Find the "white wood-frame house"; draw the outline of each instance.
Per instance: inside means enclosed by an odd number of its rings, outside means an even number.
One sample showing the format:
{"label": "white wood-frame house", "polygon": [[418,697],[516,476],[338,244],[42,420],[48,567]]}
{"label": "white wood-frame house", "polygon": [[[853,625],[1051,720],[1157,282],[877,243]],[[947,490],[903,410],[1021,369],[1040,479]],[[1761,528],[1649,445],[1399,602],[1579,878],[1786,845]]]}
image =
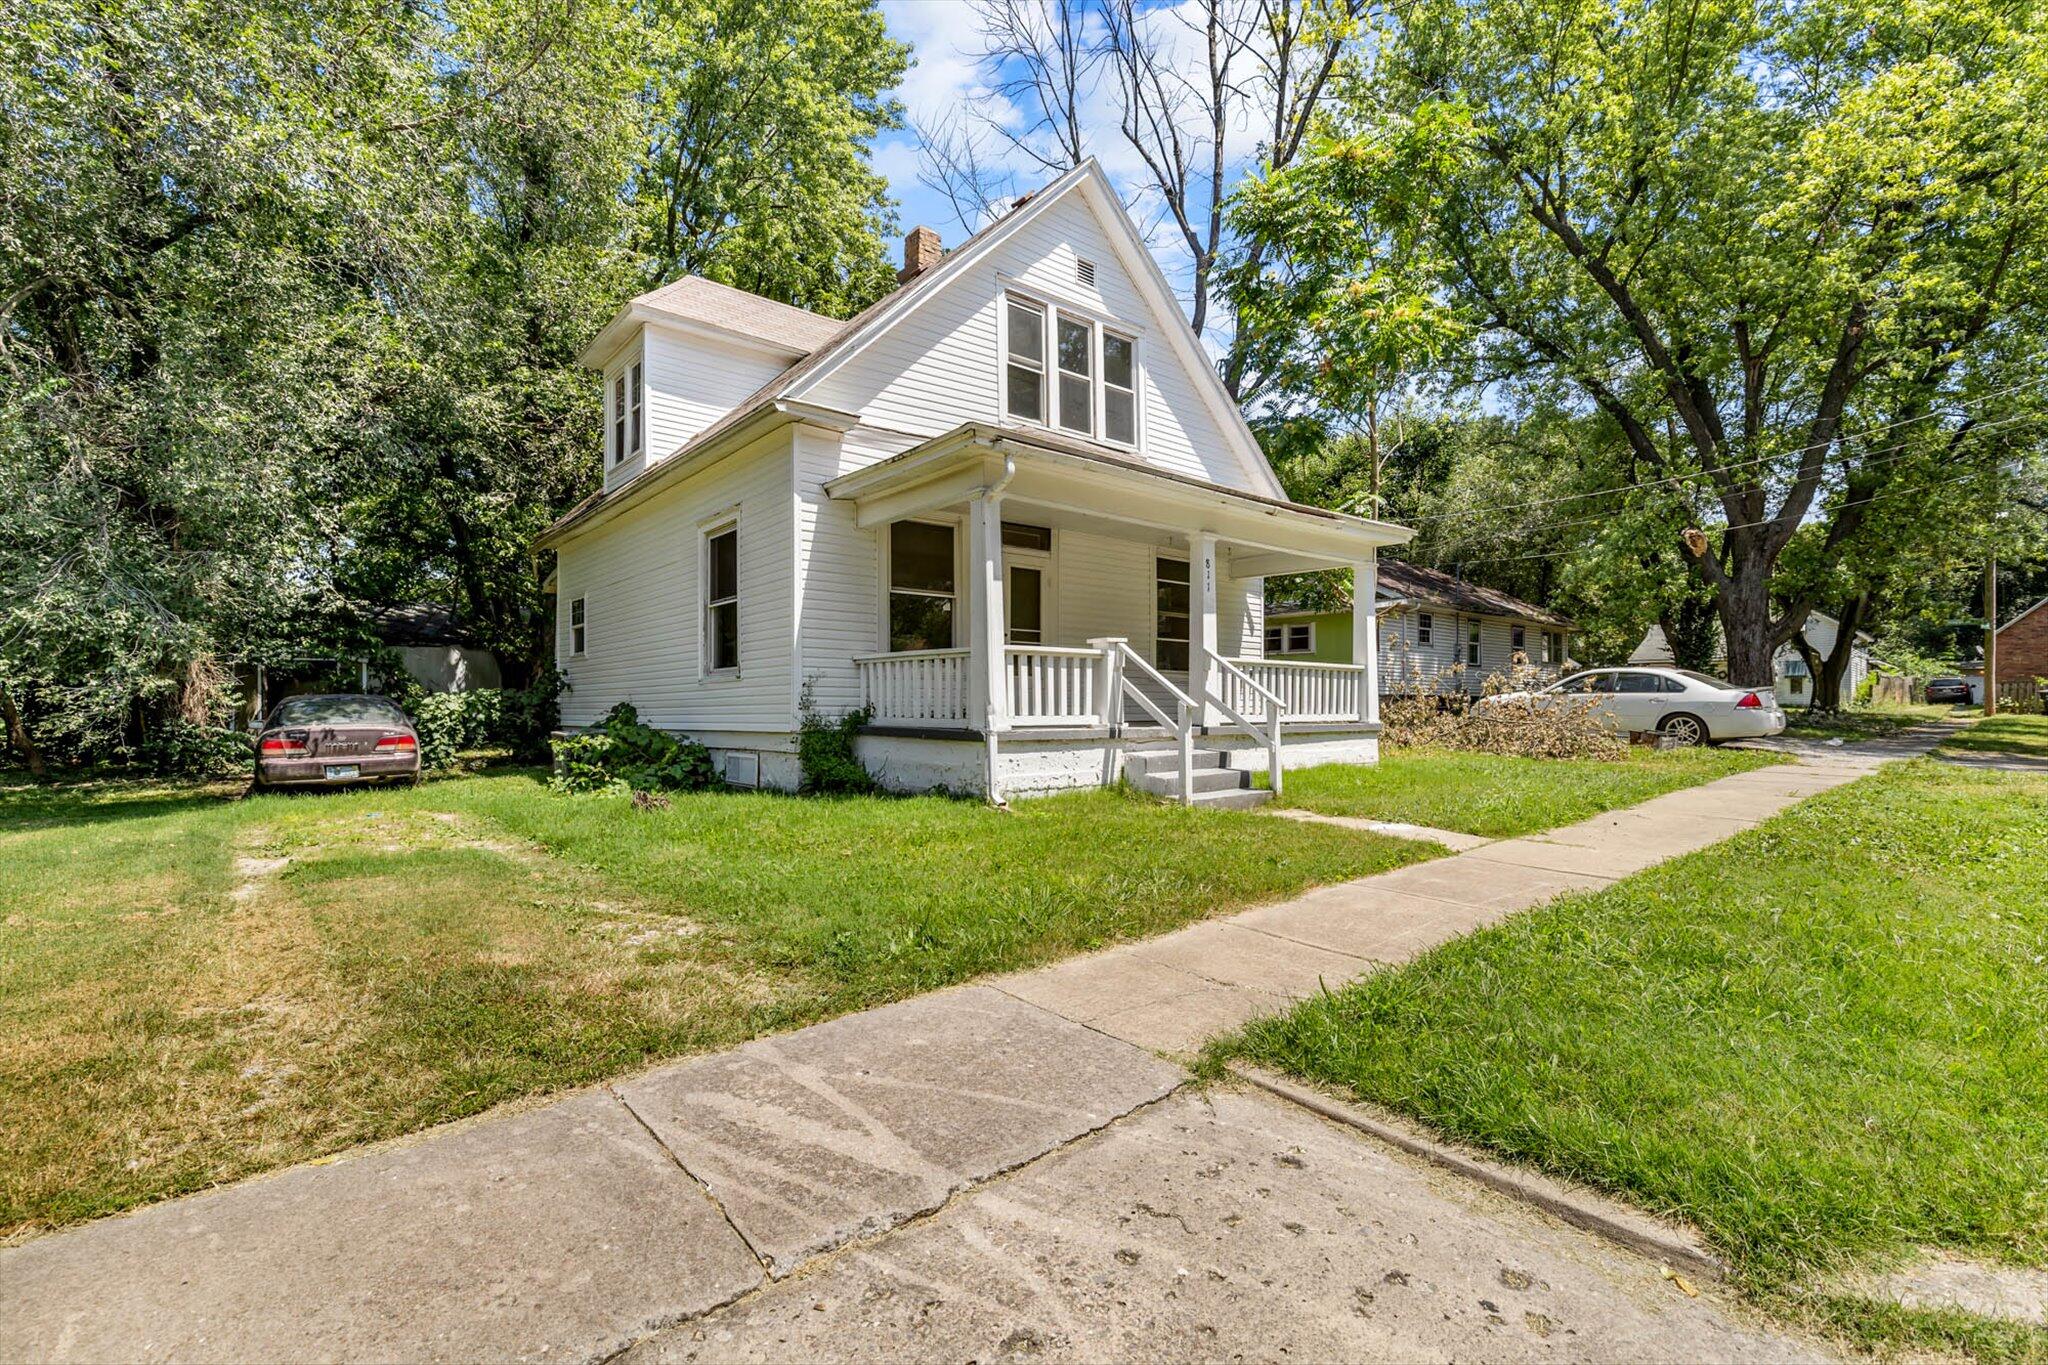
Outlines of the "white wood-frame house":
{"label": "white wood-frame house", "polygon": [[1091,161],[1044,188],[948,254],[926,228],[908,237],[901,288],[844,324],[706,281],[688,278],[628,302],[583,355],[605,377],[605,487],[551,526],[539,544],[554,553],[558,659],[569,676],[563,727],[581,729],[628,700],[647,723],[701,740],[737,785],[796,786],[800,711],[870,713],[856,752],[888,788],[946,788],[999,799],[1116,782],[1134,757],[1188,800],[1222,771],[1241,772],[1377,757],[1378,693],[1372,614],[1365,613],[1349,661],[1305,662],[1263,658],[1264,577],[1327,568],[1352,569],[1371,602],[1378,547],[1406,540],[1407,529],[1289,502],[1100,169]]}

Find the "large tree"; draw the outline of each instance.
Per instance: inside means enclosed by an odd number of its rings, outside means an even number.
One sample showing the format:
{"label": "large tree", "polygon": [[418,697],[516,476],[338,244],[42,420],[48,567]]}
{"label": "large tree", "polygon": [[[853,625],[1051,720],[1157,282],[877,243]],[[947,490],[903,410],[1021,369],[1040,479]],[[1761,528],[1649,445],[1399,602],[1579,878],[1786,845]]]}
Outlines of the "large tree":
{"label": "large tree", "polygon": [[[1303,161],[1277,178],[1300,183],[1305,222],[1379,221],[1391,202],[1438,262],[1443,296],[1476,330],[1475,352],[1487,376],[1567,381],[1612,422],[1644,473],[1642,495],[1674,508],[1704,491],[1711,516],[1673,545],[1716,604],[1733,678],[1768,683],[1772,658],[1822,597],[1831,571],[1898,526],[1874,513],[2011,453],[1983,437],[2014,426],[2044,373],[2024,322],[2044,274],[2048,57],[2034,0],[1815,0],[1542,0],[1491,6],[1416,0],[1373,47],[1374,65],[1354,75]],[[1791,574],[1786,555],[1802,536],[1816,543]],[[1391,145],[1415,150],[1396,165],[1384,153]]]}

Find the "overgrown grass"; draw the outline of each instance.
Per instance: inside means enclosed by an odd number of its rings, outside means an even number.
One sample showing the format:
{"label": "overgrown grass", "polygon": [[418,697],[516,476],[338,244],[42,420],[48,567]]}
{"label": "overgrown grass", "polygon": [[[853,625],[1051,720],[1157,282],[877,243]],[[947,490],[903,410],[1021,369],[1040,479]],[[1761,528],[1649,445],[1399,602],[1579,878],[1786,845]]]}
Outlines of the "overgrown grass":
{"label": "overgrown grass", "polygon": [[1428,846],[1226,812],[1188,812],[1105,793],[1022,804],[1014,815],[947,800],[805,800],[757,795],[681,796],[668,812],[638,811],[621,797],[557,797],[528,773],[447,780],[408,790],[223,799],[232,792],[109,782],[64,789],[0,787],[0,1236],[77,1220],[469,1114],[502,1103],[915,992],[1429,856]]}
{"label": "overgrown grass", "polygon": [[1785,736],[1799,738],[1881,739],[1918,727],[1957,717],[1979,715],[1977,708],[1961,708],[1948,704],[1910,704],[1904,705],[1859,706],[1838,712],[1813,715],[1796,708],[1789,709]]}
{"label": "overgrown grass", "polygon": [[2000,714],[1983,720],[1946,738],[1941,747],[1945,751],[1972,754],[2012,755],[2048,759],[2048,716]]}
{"label": "overgrown grass", "polygon": [[[1592,893],[1564,899],[1255,1025],[1225,1049],[1421,1117],[1442,1129],[1696,1221],[1759,1289],[1782,1294],[1821,1270],[1930,1245],[2012,1262],[2048,1265],[2048,818],[2048,779],[1971,771],[1922,759],[1808,801],[1733,840]],[[1870,1339],[1963,1341],[1923,1314],[1865,1320]]]}
{"label": "overgrown grass", "polygon": [[1676,750],[1631,749],[1620,759],[1534,759],[1445,750],[1385,748],[1379,764],[1368,766],[1330,765],[1287,773],[1281,804],[1324,814],[1417,824],[1483,836],[1509,837],[1568,824],[1671,791],[1782,761],[1779,756],[1755,751],[1705,748]]}

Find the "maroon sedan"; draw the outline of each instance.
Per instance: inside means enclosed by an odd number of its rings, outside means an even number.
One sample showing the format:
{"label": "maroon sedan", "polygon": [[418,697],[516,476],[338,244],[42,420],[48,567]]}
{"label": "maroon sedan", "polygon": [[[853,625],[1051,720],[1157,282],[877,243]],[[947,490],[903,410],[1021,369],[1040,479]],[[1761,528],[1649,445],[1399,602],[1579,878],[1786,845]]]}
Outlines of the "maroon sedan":
{"label": "maroon sedan", "polygon": [[406,714],[389,699],[368,695],[304,695],[287,698],[274,707],[258,737],[255,778],[257,788],[384,782],[418,782],[420,772],[418,736]]}

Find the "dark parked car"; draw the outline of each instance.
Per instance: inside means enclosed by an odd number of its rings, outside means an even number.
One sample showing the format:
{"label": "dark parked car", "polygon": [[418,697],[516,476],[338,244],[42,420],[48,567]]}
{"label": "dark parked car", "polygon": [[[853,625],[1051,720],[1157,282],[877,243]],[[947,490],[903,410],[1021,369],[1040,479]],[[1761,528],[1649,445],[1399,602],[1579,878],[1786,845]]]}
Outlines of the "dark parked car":
{"label": "dark parked car", "polygon": [[1946,702],[1953,703],[1967,703],[1971,701],[1971,691],[1965,679],[1953,676],[1943,676],[1930,679],[1925,687],[1926,702],[1930,704]]}
{"label": "dark parked car", "polygon": [[266,719],[257,741],[255,784],[258,788],[384,782],[418,782],[420,771],[418,735],[403,710],[387,698],[368,695],[301,695],[281,700]]}

